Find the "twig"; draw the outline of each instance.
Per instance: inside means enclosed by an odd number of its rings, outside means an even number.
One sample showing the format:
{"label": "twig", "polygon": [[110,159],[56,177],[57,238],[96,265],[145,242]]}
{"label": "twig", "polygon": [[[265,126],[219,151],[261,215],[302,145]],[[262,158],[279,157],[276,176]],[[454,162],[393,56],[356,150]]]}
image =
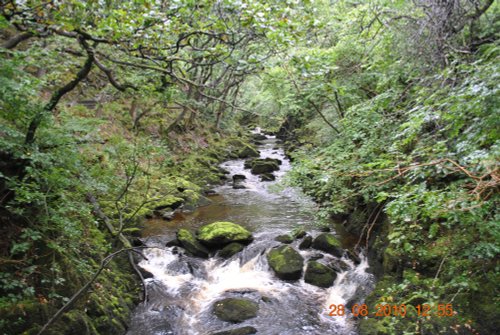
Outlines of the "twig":
{"label": "twig", "polygon": [[[138,252],[134,249],[138,249],[137,247],[135,248],[127,248],[121,249],[107,256],[102,260],[99,268],[94,274],[91,279],[70,298],[69,301],[64,304],[45,324],[37,334],[40,335],[53,323],[75,303],[79,297],[85,293],[90,287],[107,265],[114,257],[123,252],[132,252],[130,251]],[[143,257],[142,253],[138,253]]]}

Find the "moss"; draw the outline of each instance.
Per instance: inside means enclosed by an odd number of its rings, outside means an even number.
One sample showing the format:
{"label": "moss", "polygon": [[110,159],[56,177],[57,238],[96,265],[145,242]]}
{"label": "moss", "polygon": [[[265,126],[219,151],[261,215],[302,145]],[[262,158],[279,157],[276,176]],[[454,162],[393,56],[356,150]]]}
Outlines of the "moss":
{"label": "moss", "polygon": [[180,243],[188,252],[194,256],[198,257],[207,258],[209,254],[209,252],[194,236],[191,232],[185,229],[180,229],[177,233],[177,238]]}
{"label": "moss", "polygon": [[308,262],[304,277],[305,282],[319,287],[324,287],[324,288],[332,286],[333,283],[336,277],[336,273],[328,267],[322,264],[315,261]]}
{"label": "moss", "polygon": [[226,321],[238,323],[251,318],[255,317],[259,308],[258,304],[252,301],[247,299],[235,298],[229,298],[217,301],[214,306],[214,314],[220,319]]}
{"label": "moss", "polygon": [[198,231],[198,239],[204,243],[210,245],[214,245],[227,244],[233,242],[247,242],[252,240],[252,236],[250,232],[241,226],[231,222],[224,222],[215,222],[201,227]]}
{"label": "moss", "polygon": [[276,274],[280,279],[289,280],[294,280],[299,279],[302,273],[302,269],[304,260],[300,254],[291,247],[287,245],[282,246],[272,250],[268,253],[267,258],[269,264]]}

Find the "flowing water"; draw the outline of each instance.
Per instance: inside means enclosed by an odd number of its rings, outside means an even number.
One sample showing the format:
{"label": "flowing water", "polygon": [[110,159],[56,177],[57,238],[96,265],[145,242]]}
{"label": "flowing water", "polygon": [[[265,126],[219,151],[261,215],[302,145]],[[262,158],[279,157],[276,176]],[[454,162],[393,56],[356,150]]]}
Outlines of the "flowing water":
{"label": "flowing water", "polygon": [[[269,136],[259,148],[262,157],[278,158],[283,162],[274,182],[261,182],[259,178],[243,168],[244,160],[232,160],[221,165],[232,174],[243,174],[247,178],[244,182],[246,189],[233,189],[231,183],[216,188],[217,195],[211,197],[212,203],[191,213],[178,213],[172,221],[150,220],[143,232],[146,245],[158,247],[145,250],[146,260],[140,261],[139,266],[152,274],[154,278],[146,279],[149,290],[149,301],[138,306],[132,318],[128,335],[207,335],[214,332],[248,326],[256,328],[261,335],[308,335],[325,334],[356,335],[355,319],[349,312],[344,316],[329,316],[329,305],[362,301],[373,285],[372,275],[367,272],[368,264],[364,256],[358,265],[344,256],[341,260],[313,249],[299,251],[305,260],[322,255],[320,262],[343,262],[344,271],[339,273],[332,287],[326,289],[306,284],[303,279],[293,282],[277,279],[267,263],[266,252],[281,244],[273,239],[278,235],[288,233],[294,228],[301,227],[314,236],[319,234],[314,221],[315,204],[296,189],[282,186],[281,180],[290,168],[290,164],[274,137]],[[175,232],[183,226],[192,230],[200,226],[215,221],[230,221],[240,224],[253,232],[255,240],[241,252],[226,260],[215,258],[205,260],[188,256],[176,247],[165,247],[165,243],[175,237]],[[245,297],[259,303],[258,316],[236,325],[217,319],[212,312],[213,302],[228,297]],[[338,227],[337,234],[346,248],[352,244],[351,238]],[[291,244],[297,250],[299,240]]]}

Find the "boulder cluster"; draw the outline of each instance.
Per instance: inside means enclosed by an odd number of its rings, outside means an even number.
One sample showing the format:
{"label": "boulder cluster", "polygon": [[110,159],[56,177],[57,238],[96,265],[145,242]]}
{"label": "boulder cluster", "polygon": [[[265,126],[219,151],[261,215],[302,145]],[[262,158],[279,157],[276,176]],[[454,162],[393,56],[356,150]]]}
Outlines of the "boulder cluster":
{"label": "boulder cluster", "polygon": [[[283,280],[296,280],[301,279],[303,272],[305,262],[304,281],[312,285],[325,288],[332,286],[337,276],[337,272],[344,271],[347,265],[338,259],[330,264],[324,264],[318,261],[324,255],[320,253],[310,256],[306,263],[301,254],[290,245],[295,240],[302,238],[302,240],[297,246],[301,250],[312,248],[329,254],[338,258],[342,257],[345,251],[342,249],[340,241],[333,235],[328,233],[322,233],[314,239],[303,230],[300,230],[292,234],[286,235],[279,235],[274,239],[284,244],[270,250],[267,255],[268,262],[277,277]],[[356,262],[358,260],[354,257]]]}
{"label": "boulder cluster", "polygon": [[230,222],[219,221],[201,227],[194,233],[186,229],[179,229],[175,240],[168,242],[166,246],[175,246],[182,247],[188,255],[203,258],[207,258],[214,253],[223,258],[229,258],[235,254],[243,250],[246,245],[253,241],[253,236],[247,229],[237,224]]}

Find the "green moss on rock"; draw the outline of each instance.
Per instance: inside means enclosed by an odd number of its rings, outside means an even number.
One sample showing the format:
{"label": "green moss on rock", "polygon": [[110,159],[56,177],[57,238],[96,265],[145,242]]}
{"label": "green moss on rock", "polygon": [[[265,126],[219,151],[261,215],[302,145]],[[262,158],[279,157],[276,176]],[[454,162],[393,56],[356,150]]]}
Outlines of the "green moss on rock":
{"label": "green moss on rock", "polygon": [[223,258],[227,259],[231,257],[237,253],[243,250],[245,246],[239,243],[234,242],[227,245],[222,249],[219,251],[218,255]]}
{"label": "green moss on rock", "polygon": [[198,231],[198,240],[207,245],[216,247],[225,245],[234,242],[247,243],[253,240],[252,234],[247,230],[243,227],[237,224],[230,222],[222,222],[215,222],[201,227]]}
{"label": "green moss on rock", "polygon": [[302,256],[294,249],[288,245],[284,245],[274,249],[269,252],[267,256],[267,259],[270,266],[276,274],[278,278],[285,280],[296,280],[301,277],[304,260]]}
{"label": "green moss on rock", "polygon": [[257,303],[252,301],[248,299],[240,298],[227,298],[217,301],[214,305],[213,313],[221,320],[236,323],[238,323],[248,319],[256,317],[259,308]]}
{"label": "green moss on rock", "polygon": [[304,277],[305,282],[316,286],[326,288],[332,286],[335,279],[337,275],[333,270],[326,266],[318,262],[314,261],[308,262]]}
{"label": "green moss on rock", "polygon": [[312,243],[312,247],[319,250],[329,253],[337,257],[341,257],[343,254],[343,250],[340,242],[334,235],[326,233],[322,233],[315,238]]}
{"label": "green moss on rock", "polygon": [[203,258],[207,258],[209,254],[208,249],[201,244],[194,236],[192,233],[185,229],[180,229],[177,234],[177,238],[183,248],[187,251],[194,256]]}

